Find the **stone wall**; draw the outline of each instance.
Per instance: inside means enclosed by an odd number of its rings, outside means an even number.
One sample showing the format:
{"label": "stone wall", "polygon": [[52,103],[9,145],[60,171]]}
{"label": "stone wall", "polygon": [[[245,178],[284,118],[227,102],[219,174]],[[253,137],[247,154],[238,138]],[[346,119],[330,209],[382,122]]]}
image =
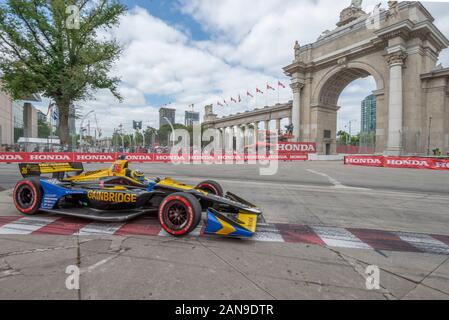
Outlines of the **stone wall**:
{"label": "stone wall", "polygon": [[12,108],[12,101],[9,95],[1,91],[0,92],[0,144],[13,144],[13,129]]}

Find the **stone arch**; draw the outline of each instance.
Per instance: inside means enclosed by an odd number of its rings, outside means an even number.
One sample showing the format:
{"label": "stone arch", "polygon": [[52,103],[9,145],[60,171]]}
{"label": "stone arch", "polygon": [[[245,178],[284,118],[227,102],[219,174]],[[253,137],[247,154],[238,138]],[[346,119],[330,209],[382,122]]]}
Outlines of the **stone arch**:
{"label": "stone arch", "polygon": [[368,64],[363,62],[351,62],[343,66],[336,66],[328,71],[323,77],[314,90],[312,101],[312,105],[337,107],[339,97],[343,91],[349,84],[358,79],[372,76],[375,80],[378,91],[383,90],[385,86],[384,80],[381,74],[374,68]]}

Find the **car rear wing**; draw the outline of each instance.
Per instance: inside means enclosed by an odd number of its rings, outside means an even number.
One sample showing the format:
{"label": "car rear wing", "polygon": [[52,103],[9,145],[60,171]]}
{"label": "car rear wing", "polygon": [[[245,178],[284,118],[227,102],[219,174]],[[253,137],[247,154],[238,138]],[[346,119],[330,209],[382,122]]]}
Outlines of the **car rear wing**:
{"label": "car rear wing", "polygon": [[21,175],[25,178],[27,177],[40,176],[43,174],[53,174],[53,178],[59,178],[61,174],[69,172],[74,172],[79,174],[84,171],[83,164],[81,163],[20,163],[19,167]]}

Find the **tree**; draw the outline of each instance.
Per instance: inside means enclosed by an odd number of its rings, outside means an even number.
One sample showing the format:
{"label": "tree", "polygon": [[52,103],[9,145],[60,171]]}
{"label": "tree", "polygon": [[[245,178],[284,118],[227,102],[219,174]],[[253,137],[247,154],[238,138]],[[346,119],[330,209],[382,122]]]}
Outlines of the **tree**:
{"label": "tree", "polygon": [[[158,140],[160,144],[164,146],[168,146],[170,145],[171,135],[173,134],[171,125],[163,125],[158,131]],[[187,130],[187,127],[181,124],[174,124],[173,126],[174,130],[181,129]]]}
{"label": "tree", "polygon": [[51,134],[51,129],[50,125],[46,122],[42,120],[39,119],[38,122],[38,137],[41,138],[48,138]]}
{"label": "tree", "polygon": [[337,134],[337,141],[339,145],[347,145],[350,141],[350,137],[349,133],[346,132],[342,130],[340,130]]}
{"label": "tree", "polygon": [[0,69],[3,73],[2,82],[3,89],[10,93],[16,100],[34,93],[39,93],[55,102],[59,110],[59,134],[62,144],[68,144],[70,140],[68,126],[69,108],[74,102],[89,99],[97,89],[107,89],[121,101],[121,97],[117,90],[120,79],[107,75],[113,64],[119,56],[122,50],[115,39],[100,39],[99,32],[118,25],[120,16],[125,12],[126,8],[116,0],[99,0],[95,1],[85,0],[8,0],[0,6]]}
{"label": "tree", "polygon": [[157,137],[157,129],[156,129],[152,127],[147,127],[145,131],[144,130],[145,142],[148,147],[148,145],[152,146],[152,145],[155,141]]}
{"label": "tree", "polygon": [[360,142],[360,134],[355,135],[351,136],[351,140],[350,144],[353,146],[359,146]]}

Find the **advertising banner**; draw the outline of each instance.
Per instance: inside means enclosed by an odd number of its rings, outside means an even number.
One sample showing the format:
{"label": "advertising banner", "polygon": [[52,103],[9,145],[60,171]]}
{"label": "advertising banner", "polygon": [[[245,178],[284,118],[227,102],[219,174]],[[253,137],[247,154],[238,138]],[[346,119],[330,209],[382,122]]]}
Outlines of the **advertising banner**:
{"label": "advertising banner", "polygon": [[[164,163],[169,162],[182,163],[195,162],[199,163],[204,162],[212,162],[239,161],[243,162],[250,161],[308,161],[308,153],[295,152],[291,153],[284,152],[277,155],[240,154],[206,155],[208,154],[194,155],[155,154],[124,154],[129,162],[150,163]],[[0,152],[0,163],[24,163],[61,162],[103,163],[111,163],[117,160],[124,153],[53,153],[49,152],[41,153],[13,152]]]}
{"label": "advertising banner", "polygon": [[279,142],[277,145],[277,150],[279,154],[305,154],[316,153],[316,143],[304,142]]}
{"label": "advertising banner", "polygon": [[368,166],[375,167],[398,168],[420,169],[441,170],[449,170],[449,159],[435,158],[411,157],[399,157],[377,156],[351,156],[353,155],[344,157],[344,164],[349,165]]}
{"label": "advertising banner", "polygon": [[378,167],[382,167],[383,165],[383,157],[381,156],[346,156],[345,159],[345,164],[350,165],[367,166]]}

